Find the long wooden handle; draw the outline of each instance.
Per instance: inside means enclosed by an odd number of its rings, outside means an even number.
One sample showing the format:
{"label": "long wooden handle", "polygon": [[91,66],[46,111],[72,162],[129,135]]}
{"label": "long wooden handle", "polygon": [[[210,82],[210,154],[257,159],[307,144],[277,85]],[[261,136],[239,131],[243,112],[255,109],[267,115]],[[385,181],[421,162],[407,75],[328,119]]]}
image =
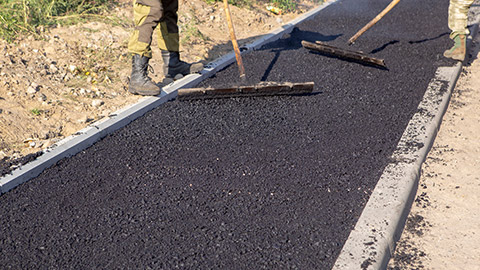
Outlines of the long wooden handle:
{"label": "long wooden handle", "polygon": [[230,34],[231,39],[235,54],[237,62],[239,68],[240,78],[245,81],[245,71],[243,63],[242,58],[238,45],[236,38],[232,18],[231,20],[231,15],[228,3],[228,0],[223,0],[224,4],[226,16]]}
{"label": "long wooden handle", "polygon": [[353,36],[348,40],[348,44],[350,45],[354,43],[357,38],[359,37],[370,28],[375,24],[391,10],[394,6],[400,2],[400,0],[393,0],[387,7],[372,20],[366,25],[361,29]]}

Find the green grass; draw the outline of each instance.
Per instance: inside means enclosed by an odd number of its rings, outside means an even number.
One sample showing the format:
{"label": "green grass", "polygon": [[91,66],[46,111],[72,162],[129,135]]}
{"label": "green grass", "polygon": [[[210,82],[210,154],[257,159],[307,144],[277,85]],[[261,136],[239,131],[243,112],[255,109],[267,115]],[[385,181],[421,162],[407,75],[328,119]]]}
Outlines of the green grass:
{"label": "green grass", "polygon": [[105,16],[101,16],[102,12],[107,11],[111,6],[115,4],[115,1],[103,0],[0,0],[0,37],[8,41],[13,41],[16,36],[20,34],[31,34],[38,37],[38,32],[39,26],[48,26],[58,24],[71,24],[89,18],[105,19]]}
{"label": "green grass", "polygon": [[295,10],[297,6],[297,4],[295,0],[270,0],[271,3],[275,6],[279,8],[284,12],[291,12]]}
{"label": "green grass", "polygon": [[[297,1],[295,0],[228,0],[229,4],[241,7],[252,7],[253,4],[262,4],[268,3],[282,10],[282,12],[294,12],[297,6]],[[205,0],[206,3],[212,4],[216,2],[223,2],[223,0]],[[323,2],[323,0],[313,0],[316,2]]]}
{"label": "green grass", "polygon": [[[251,7],[255,0],[228,0],[228,2],[229,4],[241,7]],[[212,4],[216,2],[223,2],[223,0],[205,0],[206,3]]]}
{"label": "green grass", "polygon": [[[44,26],[61,25],[69,25],[88,20],[93,20],[108,21],[113,24],[122,25],[126,25],[122,19],[106,15],[118,2],[114,0],[13,0],[0,0],[0,38],[11,42],[21,34],[28,34],[36,37],[40,37],[40,33]],[[284,12],[291,12],[295,10],[297,6],[296,0],[228,0],[231,5],[250,8],[254,4],[269,3],[279,8]],[[222,0],[203,0],[209,3],[222,2]],[[198,34],[193,29],[192,35]]]}
{"label": "green grass", "polygon": [[71,87],[85,87],[86,83],[93,85],[106,87],[113,82],[120,80],[119,74],[116,70],[117,67],[128,65],[130,62],[129,56],[125,52],[127,48],[127,40],[125,40],[120,47],[114,47],[107,41],[99,41],[98,46],[90,47],[82,46],[80,43],[76,42],[72,45],[71,52],[75,59],[79,60],[78,66],[70,72],[75,76],[65,84]]}
{"label": "green grass", "polygon": [[199,29],[193,24],[187,24],[183,30],[184,34],[180,44],[184,45],[189,44],[196,41],[207,41],[208,39],[209,38],[202,34]]}
{"label": "green grass", "polygon": [[[204,42],[209,40],[209,38],[202,33],[197,27],[200,23],[198,19],[195,15],[195,11],[193,9],[189,11],[191,19],[189,21],[184,24],[180,26],[182,33],[181,45],[185,45],[194,42]],[[178,14],[181,16],[184,14]]]}
{"label": "green grass", "polygon": [[31,113],[36,116],[40,116],[41,115],[43,111],[39,109],[35,108],[29,111],[31,112]]}

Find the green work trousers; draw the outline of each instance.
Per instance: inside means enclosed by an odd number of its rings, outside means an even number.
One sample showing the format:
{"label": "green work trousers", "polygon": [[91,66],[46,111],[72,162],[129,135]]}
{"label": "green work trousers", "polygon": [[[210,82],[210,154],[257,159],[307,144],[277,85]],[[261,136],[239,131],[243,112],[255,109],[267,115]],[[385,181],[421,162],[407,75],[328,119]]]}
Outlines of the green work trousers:
{"label": "green work trousers", "polygon": [[474,0],[450,0],[448,15],[448,25],[451,30],[450,38],[454,39],[457,35],[462,34],[468,35],[469,33],[467,26],[468,20],[468,12],[471,5],[473,4]]}
{"label": "green work trousers", "polygon": [[170,51],[179,52],[179,31],[177,23],[178,17],[177,13],[178,9],[178,0],[134,0],[134,19],[135,27],[129,39],[128,48],[129,53],[142,55],[151,58],[152,54],[151,45],[153,33],[159,24],[158,44],[159,48],[164,51]]}

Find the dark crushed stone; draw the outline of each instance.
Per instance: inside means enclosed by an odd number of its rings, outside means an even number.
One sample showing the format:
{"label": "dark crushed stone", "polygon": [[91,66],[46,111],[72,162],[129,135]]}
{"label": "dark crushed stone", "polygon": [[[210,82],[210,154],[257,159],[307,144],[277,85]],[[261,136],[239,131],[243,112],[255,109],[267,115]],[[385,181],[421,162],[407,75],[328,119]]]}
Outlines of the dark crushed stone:
{"label": "dark crushed stone", "polygon": [[426,253],[418,248],[411,240],[410,235],[420,236],[424,235],[425,231],[429,229],[430,225],[424,218],[424,217],[418,214],[411,214],[408,218],[405,227],[406,232],[401,240],[397,242],[397,247],[396,247],[394,256],[392,257],[390,267],[389,265],[388,270],[413,269],[424,269],[423,260],[426,255]]}
{"label": "dark crushed stone", "polygon": [[0,161],[0,177],[2,177],[10,173],[16,168],[19,166],[24,165],[36,159],[44,153],[40,151],[35,153],[29,154],[23,157],[14,159],[6,157],[1,160]]}

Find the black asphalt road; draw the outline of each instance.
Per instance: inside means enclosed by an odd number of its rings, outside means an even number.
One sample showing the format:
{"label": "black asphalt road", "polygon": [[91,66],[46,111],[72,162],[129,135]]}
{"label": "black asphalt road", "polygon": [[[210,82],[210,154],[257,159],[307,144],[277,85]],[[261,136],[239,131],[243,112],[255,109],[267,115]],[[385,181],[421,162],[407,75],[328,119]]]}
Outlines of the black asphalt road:
{"label": "black asphalt road", "polygon": [[[403,0],[383,19],[348,49],[364,51],[385,60],[389,70],[383,70],[312,53],[301,47],[300,40],[321,40],[338,47],[348,48],[345,41],[385,7],[391,1],[343,0],[332,5],[282,39],[244,57],[248,77],[251,83],[260,81],[293,82],[315,81],[317,93],[307,96],[250,98],[186,102],[169,102],[75,156],[62,161],[39,176],[0,197],[0,268],[29,269],[290,269],[330,269],[333,264],[412,115],[415,111],[437,67],[452,64],[440,56],[450,44],[448,40],[447,15],[448,0]],[[202,84],[213,86],[233,85],[238,80],[237,66],[231,66]]]}

